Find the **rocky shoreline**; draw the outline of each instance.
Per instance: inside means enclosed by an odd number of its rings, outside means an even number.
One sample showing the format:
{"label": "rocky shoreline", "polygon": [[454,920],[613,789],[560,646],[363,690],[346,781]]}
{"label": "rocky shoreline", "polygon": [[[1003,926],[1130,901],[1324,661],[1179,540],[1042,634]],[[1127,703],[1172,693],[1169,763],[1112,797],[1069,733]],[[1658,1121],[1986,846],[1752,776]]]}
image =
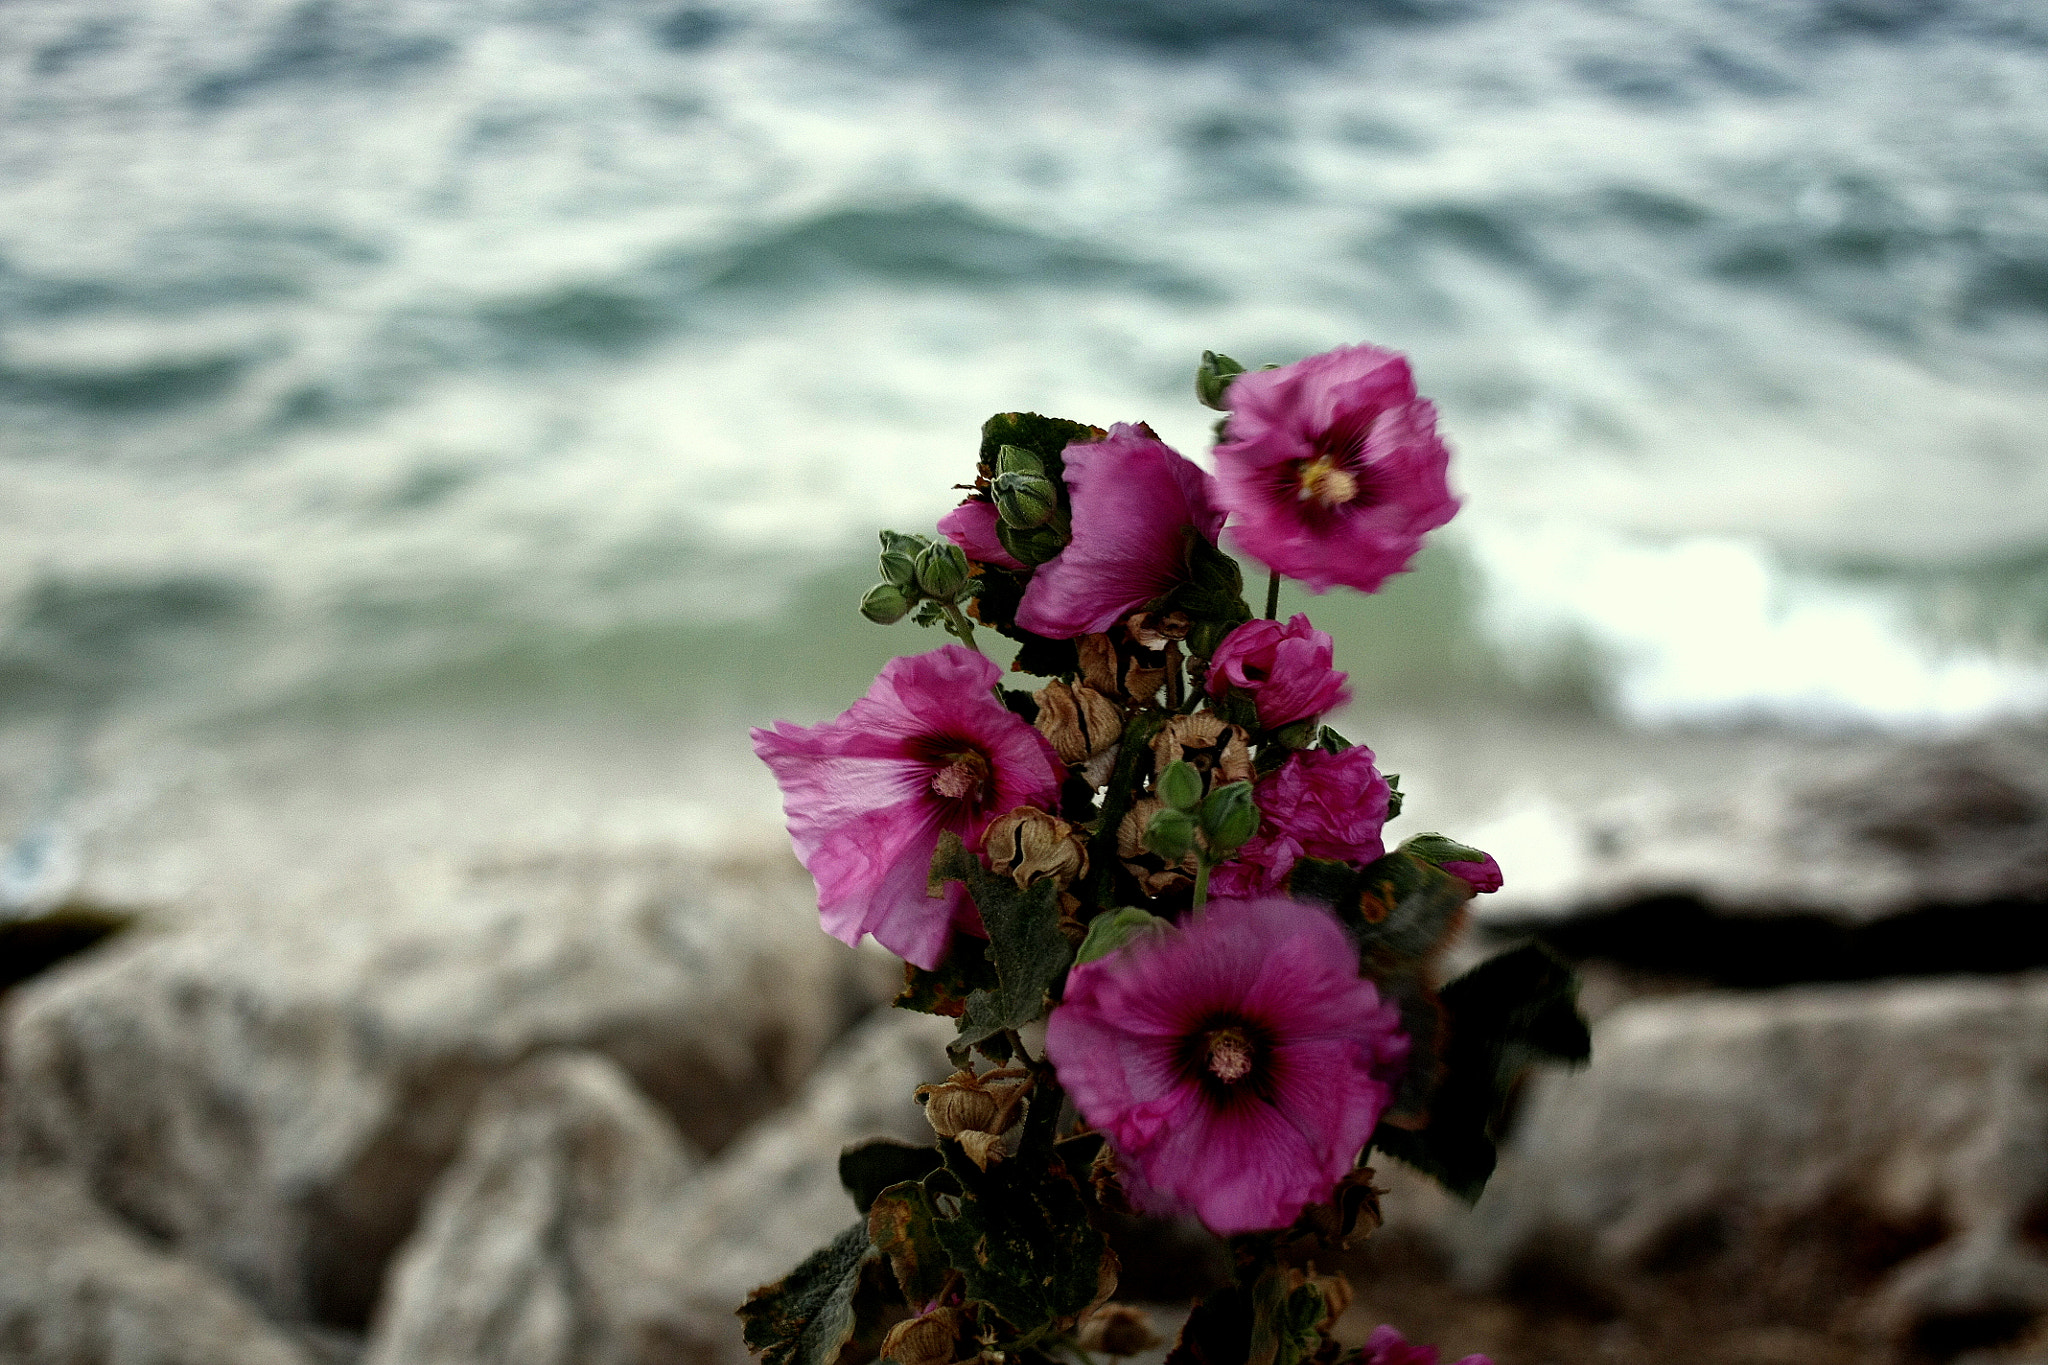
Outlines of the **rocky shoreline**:
{"label": "rocky shoreline", "polygon": [[[644,847],[541,858],[394,863],[350,888],[356,915],[264,914],[257,901],[153,919],[22,983],[0,999],[0,1361],[414,1365],[498,1362],[738,1365],[733,1305],[853,1216],[835,1176],[839,1148],[874,1134],[922,1135],[909,1089],[944,1066],[934,1020],[885,1010],[894,966],[819,935],[806,882],[785,856]],[[1596,1033],[1592,1066],[1530,1084],[1491,1192],[1469,1212],[1383,1161],[1388,1226],[1358,1255],[1352,1337],[1381,1321],[1509,1365],[1572,1361],[2048,1361],[2048,739],[2018,732],[1954,743],[1714,741],[1683,766],[1612,755],[1567,767],[1530,745],[1497,789],[1556,776],[1540,797],[1494,813],[1502,863],[1531,868],[1522,894],[1483,904],[1470,953],[1535,933],[1584,963]],[[1214,1272],[1213,1249],[1186,1229],[1133,1227],[1131,1288],[1169,1301]],[[1478,790],[1478,741],[1436,756],[1437,791]]]}

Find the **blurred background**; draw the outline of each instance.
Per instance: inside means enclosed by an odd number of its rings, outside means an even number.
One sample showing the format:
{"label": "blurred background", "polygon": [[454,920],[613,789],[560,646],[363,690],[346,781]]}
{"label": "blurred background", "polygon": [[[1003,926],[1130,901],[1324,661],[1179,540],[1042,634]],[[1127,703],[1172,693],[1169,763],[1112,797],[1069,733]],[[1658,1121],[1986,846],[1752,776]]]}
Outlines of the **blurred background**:
{"label": "blurred background", "polygon": [[[955,501],[988,414],[1026,408],[1098,424],[1143,420],[1197,459],[1212,439],[1190,379],[1204,347],[1258,365],[1365,339],[1406,351],[1441,412],[1466,510],[1385,594],[1291,600],[1335,633],[1358,700],[1342,725],[1405,776],[1413,830],[1441,825],[1499,854],[1509,883],[1487,912],[1505,924],[1680,894],[1688,911],[1790,907],[1840,927],[1937,905],[2036,906],[2043,893],[2039,745],[2048,685],[2048,9],[2015,0],[11,0],[0,35],[0,919],[70,911],[175,925],[375,921],[437,879],[780,848],[774,787],[747,751],[747,726],[836,714],[890,657],[940,640],[859,620],[879,526],[923,532]],[[1767,984],[1955,967],[1914,945],[1855,967],[1803,944],[1734,952],[1698,976]],[[1961,965],[2013,969],[2043,960],[2002,928]],[[1815,854],[1813,781],[1835,792],[1832,862]],[[271,1308],[362,1330],[368,1290],[335,1309]],[[1630,970],[1687,971],[1653,941]],[[1936,805],[1870,810],[1907,787]]]}

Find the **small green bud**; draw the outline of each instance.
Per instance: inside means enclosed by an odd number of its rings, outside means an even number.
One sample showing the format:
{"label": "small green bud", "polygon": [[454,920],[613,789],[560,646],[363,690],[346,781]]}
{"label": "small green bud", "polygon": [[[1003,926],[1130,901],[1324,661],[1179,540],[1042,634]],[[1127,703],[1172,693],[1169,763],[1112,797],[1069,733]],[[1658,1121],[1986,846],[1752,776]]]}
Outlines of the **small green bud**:
{"label": "small green bud", "polygon": [[907,591],[914,591],[916,558],[930,543],[928,538],[885,530],[880,532],[881,551],[880,560],[880,572],[886,582]]}
{"label": "small green bud", "polygon": [[1212,854],[1219,855],[1233,851],[1253,837],[1259,825],[1260,813],[1254,801],[1252,784],[1240,781],[1223,786],[1210,793],[1200,808],[1200,823]]}
{"label": "small green bud", "polygon": [[1011,555],[1027,566],[1042,564],[1057,556],[1065,547],[1069,539],[1053,524],[1028,529],[1020,528],[999,521],[997,528],[998,540]]}
{"label": "small green bud", "polygon": [[935,600],[946,602],[958,598],[968,581],[968,563],[963,551],[949,541],[928,544],[916,560],[916,579],[919,590]]}
{"label": "small green bud", "polygon": [[1194,845],[1197,828],[1194,817],[1185,811],[1167,807],[1156,812],[1145,831],[1145,846],[1171,865],[1179,862]]}
{"label": "small green bud", "polygon": [[1203,782],[1199,771],[1184,759],[1169,764],[1161,773],[1157,785],[1158,796],[1170,807],[1185,812],[1191,812],[1200,804],[1203,794]]}
{"label": "small green bud", "polygon": [[875,585],[864,596],[860,605],[861,614],[874,624],[889,625],[901,620],[911,609],[911,601],[902,588],[887,582]]}
{"label": "small green bud", "polygon": [[1041,475],[1021,473],[1003,473],[993,483],[993,496],[1002,521],[1015,528],[1030,529],[1042,526],[1051,521],[1058,509],[1057,491],[1050,480]]}
{"label": "small green bud", "polygon": [[1451,862],[1480,863],[1489,857],[1482,851],[1458,842],[1438,833],[1430,832],[1412,836],[1401,844],[1398,851],[1411,854],[1435,865]]}
{"label": "small green bud", "polygon": [[1166,921],[1137,908],[1123,907],[1103,912],[1089,923],[1087,934],[1075,955],[1076,964],[1093,961],[1119,949],[1138,937],[1154,934],[1166,929]]}
{"label": "small green bud", "polygon": [[1046,473],[1043,461],[1036,453],[1022,447],[1005,444],[998,449],[996,469],[998,475],[1015,473],[1042,476]]}
{"label": "small green bud", "polygon": [[1195,378],[1196,397],[1202,405],[1218,411],[1228,411],[1227,391],[1232,379],[1245,371],[1245,367],[1227,356],[1204,350]]}
{"label": "small green bud", "polygon": [[1319,728],[1315,717],[1310,717],[1290,723],[1278,730],[1273,737],[1286,748],[1297,750],[1306,749],[1315,746]]}

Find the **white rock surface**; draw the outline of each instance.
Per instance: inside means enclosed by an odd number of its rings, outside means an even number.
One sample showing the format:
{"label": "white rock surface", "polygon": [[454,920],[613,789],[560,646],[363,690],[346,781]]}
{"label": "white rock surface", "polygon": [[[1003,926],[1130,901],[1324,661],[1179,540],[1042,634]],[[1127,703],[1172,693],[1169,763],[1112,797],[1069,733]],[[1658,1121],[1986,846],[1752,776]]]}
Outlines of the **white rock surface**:
{"label": "white rock surface", "polygon": [[309,1356],[213,1274],[149,1247],[94,1204],[73,1175],[60,1172],[19,1171],[0,1179],[0,1361],[7,1365],[314,1365]]}
{"label": "white rock surface", "polygon": [[392,887],[390,901],[340,917],[219,918],[168,934],[140,935],[39,979],[11,998],[4,1039],[9,1073],[3,1150],[9,1159],[81,1170],[98,1199],[145,1231],[229,1277],[274,1317],[359,1328],[366,1321],[388,1257],[410,1232],[428,1189],[458,1147],[478,1093],[537,1051],[571,1046],[607,1054],[700,1145],[712,1151],[785,1098],[854,1013],[874,996],[872,967],[818,931],[810,882],[786,858],[734,869],[672,858],[581,858],[473,870],[440,884]]}
{"label": "white rock surface", "polygon": [[1751,994],[1686,996],[1624,1004],[1597,1026],[1589,1068],[1540,1078],[1486,1195],[1468,1218],[1448,1220],[1464,1274],[1480,1285],[1500,1285],[1528,1257],[1582,1251],[1592,1273],[1623,1279],[1693,1255],[1743,1255],[1774,1233],[1823,1239],[1895,1233],[1897,1264],[1865,1263],[1874,1281],[1845,1325],[1897,1340],[1919,1335],[1958,1341],[2048,1315],[2048,975],[1800,989]]}
{"label": "white rock surface", "polygon": [[747,1359],[734,1311],[753,1287],[780,1277],[858,1216],[837,1179],[837,1158],[846,1145],[874,1135],[929,1142],[931,1134],[911,1096],[916,1083],[944,1074],[949,1022],[885,1010],[857,1031],[827,1059],[791,1106],[758,1125],[716,1163],[699,1170],[662,1116],[651,1109],[612,1063],[587,1053],[538,1058],[497,1086],[480,1108],[462,1154],[437,1186],[420,1228],[393,1266],[365,1365],[737,1365]]}

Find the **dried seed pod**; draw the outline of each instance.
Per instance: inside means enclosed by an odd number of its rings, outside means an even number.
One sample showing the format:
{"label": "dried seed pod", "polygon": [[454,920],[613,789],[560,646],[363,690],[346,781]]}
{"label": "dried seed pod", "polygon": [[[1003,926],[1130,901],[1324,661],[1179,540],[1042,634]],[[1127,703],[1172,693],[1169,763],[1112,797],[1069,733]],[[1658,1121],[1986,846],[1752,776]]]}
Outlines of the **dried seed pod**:
{"label": "dried seed pod", "polygon": [[986,1170],[991,1165],[1001,1160],[1004,1154],[1001,1137],[997,1134],[981,1131],[968,1131],[960,1134],[958,1139],[965,1154],[981,1169]]}
{"label": "dried seed pod", "polygon": [[1326,1308],[1325,1317],[1317,1323],[1317,1331],[1327,1334],[1352,1303],[1354,1291],[1348,1280],[1342,1274],[1314,1275],[1310,1280],[1321,1292]]}
{"label": "dried seed pod", "polygon": [[1208,790],[1233,782],[1253,780],[1255,775],[1251,760],[1246,732],[1209,711],[1171,718],[1152,740],[1155,769],[1162,772],[1175,761],[1187,761],[1208,777]]}
{"label": "dried seed pod", "polygon": [[1107,696],[1085,684],[1077,686],[1055,680],[1033,696],[1038,706],[1037,728],[1051,741],[1064,763],[1081,764],[1115,746],[1120,740],[1124,717],[1120,709]]}
{"label": "dried seed pod", "polygon": [[996,1121],[998,1113],[997,1098],[985,1090],[947,1084],[936,1088],[929,1094],[925,1106],[926,1118],[939,1137],[958,1138],[965,1132],[980,1130]]}
{"label": "dried seed pod", "polygon": [[1021,889],[1042,877],[1051,877],[1062,889],[1087,873],[1088,861],[1085,842],[1070,823],[1035,807],[1019,807],[991,822],[982,846],[994,873],[1011,877]]}
{"label": "dried seed pod", "polygon": [[949,1307],[938,1307],[917,1317],[900,1322],[890,1329],[881,1346],[881,1359],[898,1361],[902,1365],[947,1365],[952,1361],[959,1330],[959,1310]]}

